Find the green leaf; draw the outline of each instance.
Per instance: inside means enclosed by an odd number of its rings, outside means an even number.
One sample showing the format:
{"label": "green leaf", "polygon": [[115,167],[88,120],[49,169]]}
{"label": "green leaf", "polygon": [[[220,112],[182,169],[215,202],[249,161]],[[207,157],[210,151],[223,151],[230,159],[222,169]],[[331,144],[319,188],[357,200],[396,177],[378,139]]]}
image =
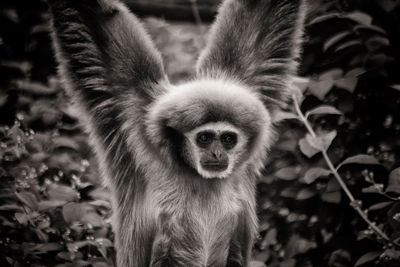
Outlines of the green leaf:
{"label": "green leaf", "polygon": [[341,192],[339,191],[335,191],[337,192],[326,192],[321,195],[321,199],[326,202],[335,204],[339,204],[341,200]]}
{"label": "green leaf", "polygon": [[308,142],[312,147],[321,151],[327,151],[330,146],[332,142],[335,138],[337,134],[336,130],[335,130],[326,134],[315,137],[314,137],[309,134],[306,135],[306,139]]}
{"label": "green leaf", "polygon": [[380,251],[372,251],[374,252],[369,252],[360,257],[356,262],[354,266],[356,267],[370,262],[374,260],[380,255],[383,253]]}
{"label": "green leaf", "polygon": [[316,154],[320,152],[319,150],[312,147],[306,139],[307,138],[303,138],[299,140],[299,143],[300,151],[309,158],[313,157]]}
{"label": "green leaf", "polygon": [[311,168],[305,173],[304,178],[303,178],[306,183],[309,184],[313,183],[316,179],[322,176],[330,176],[328,175],[332,172],[331,171],[323,168],[317,167],[313,168]]}
{"label": "green leaf", "polygon": [[322,105],[318,107],[311,110],[306,113],[306,117],[310,116],[311,115],[330,114],[339,115],[342,115],[342,112],[336,109],[335,107],[326,105]]}
{"label": "green leaf", "polygon": [[364,154],[360,154],[348,158],[343,161],[338,165],[336,169],[338,169],[344,165],[349,164],[355,164],[374,165],[381,165],[375,157],[368,155]]}

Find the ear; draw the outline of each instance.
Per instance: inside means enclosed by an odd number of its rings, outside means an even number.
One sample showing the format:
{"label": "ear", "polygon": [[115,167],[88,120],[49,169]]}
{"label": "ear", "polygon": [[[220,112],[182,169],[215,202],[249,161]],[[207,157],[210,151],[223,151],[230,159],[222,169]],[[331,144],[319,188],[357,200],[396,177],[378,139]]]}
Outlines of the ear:
{"label": "ear", "polygon": [[297,69],[297,60],[300,51],[305,13],[305,5],[303,0],[226,0],[221,7],[215,23],[212,27],[208,45],[200,57],[197,70],[199,76],[215,78],[227,77],[233,79],[238,79],[256,92],[270,111],[285,104],[288,99],[291,80]]}

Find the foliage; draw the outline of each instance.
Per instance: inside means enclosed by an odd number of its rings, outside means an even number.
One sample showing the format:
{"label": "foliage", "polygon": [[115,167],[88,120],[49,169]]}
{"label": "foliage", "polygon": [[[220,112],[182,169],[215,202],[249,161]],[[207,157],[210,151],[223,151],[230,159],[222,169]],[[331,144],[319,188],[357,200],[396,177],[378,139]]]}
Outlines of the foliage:
{"label": "foliage", "polygon": [[[294,96],[293,109],[279,114],[279,141],[271,152],[264,175],[258,185],[258,200],[260,227],[260,235],[254,251],[254,266],[333,266],[396,266],[400,258],[400,148],[400,79],[398,75],[400,56],[398,49],[400,41],[399,7],[392,1],[328,1],[312,0],[311,16],[309,20],[300,77],[293,84],[298,91]],[[0,16],[0,175],[0,266],[113,266],[114,254],[110,224],[111,216],[109,195],[101,185],[96,165],[74,110],[70,106],[57,78],[48,33],[48,14],[44,1],[38,0],[3,1]],[[204,27],[180,23],[166,24],[163,20],[149,19],[146,24],[163,54],[167,70],[173,81],[184,79],[193,72],[194,62],[204,42]],[[384,234],[376,235],[375,226]],[[366,216],[370,225],[360,215]]]}
{"label": "foliage", "polygon": [[320,5],[310,19],[307,29],[308,34],[302,67],[303,78],[296,79],[294,86],[299,92],[293,94],[294,102],[293,109],[282,113],[278,118],[288,120],[281,128],[282,135],[271,157],[265,177],[259,185],[260,196],[259,201],[261,225],[261,237],[258,245],[261,252],[255,257],[271,266],[397,266],[400,259],[399,239],[400,193],[398,189],[400,166],[399,140],[400,130],[400,105],[399,78],[397,74],[399,67],[398,38],[399,24],[394,23],[396,9],[385,5],[388,1],[378,1],[361,4],[347,1],[346,11],[338,10],[339,4]]}

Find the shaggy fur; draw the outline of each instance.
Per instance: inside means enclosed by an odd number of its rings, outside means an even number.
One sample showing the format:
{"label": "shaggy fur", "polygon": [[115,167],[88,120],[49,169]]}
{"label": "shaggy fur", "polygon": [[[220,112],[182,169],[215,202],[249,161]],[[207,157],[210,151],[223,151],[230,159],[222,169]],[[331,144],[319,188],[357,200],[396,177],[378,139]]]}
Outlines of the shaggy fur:
{"label": "shaggy fur", "polygon": [[[210,43],[199,61],[197,79],[178,86],[170,85],[165,75],[161,58],[140,22],[123,4],[116,0],[49,0],[53,21],[53,37],[60,75],[65,81],[66,89],[73,97],[82,113],[106,183],[111,188],[115,221],[114,226],[118,267],[166,266],[248,266],[252,244],[257,231],[257,222],[255,208],[255,180],[263,166],[268,148],[271,143],[273,110],[285,100],[289,78],[295,71],[304,16],[303,1],[253,0],[226,0],[221,7],[218,18],[211,32]],[[185,163],[183,150],[184,133],[208,123],[228,123],[243,132],[249,137],[246,160],[236,166],[231,175],[223,179],[205,179]]]}

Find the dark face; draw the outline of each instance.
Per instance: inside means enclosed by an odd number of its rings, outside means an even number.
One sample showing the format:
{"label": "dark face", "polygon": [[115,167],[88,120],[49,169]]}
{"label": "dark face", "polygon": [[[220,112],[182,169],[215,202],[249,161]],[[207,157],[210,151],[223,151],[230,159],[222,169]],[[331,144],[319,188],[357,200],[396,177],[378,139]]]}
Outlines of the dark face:
{"label": "dark face", "polygon": [[217,133],[213,131],[209,131],[205,130],[197,133],[195,142],[199,149],[200,153],[200,164],[203,169],[207,171],[214,172],[221,172],[226,170],[230,164],[229,159],[229,153],[236,145],[238,141],[238,137],[236,133],[229,131],[224,131],[220,133]]}

